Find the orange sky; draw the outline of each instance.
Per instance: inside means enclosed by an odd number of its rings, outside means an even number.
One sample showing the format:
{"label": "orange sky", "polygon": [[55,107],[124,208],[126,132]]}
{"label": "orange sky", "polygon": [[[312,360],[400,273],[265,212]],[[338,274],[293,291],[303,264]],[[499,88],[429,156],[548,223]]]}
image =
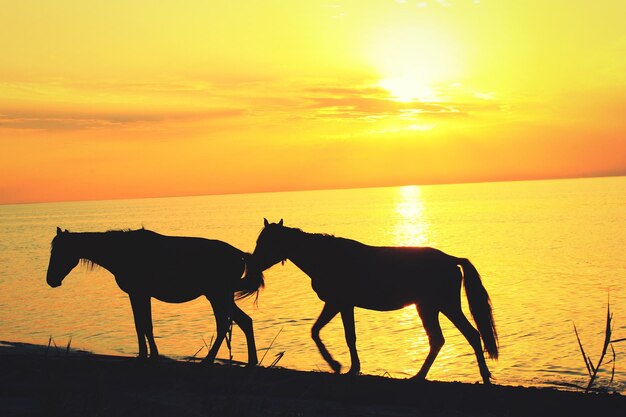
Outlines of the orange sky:
{"label": "orange sky", "polygon": [[3,4],[0,20],[0,203],[95,199],[330,188],[626,174],[626,2],[481,0],[415,1],[386,0],[308,1],[183,1],[111,0],[104,2],[25,0]]}

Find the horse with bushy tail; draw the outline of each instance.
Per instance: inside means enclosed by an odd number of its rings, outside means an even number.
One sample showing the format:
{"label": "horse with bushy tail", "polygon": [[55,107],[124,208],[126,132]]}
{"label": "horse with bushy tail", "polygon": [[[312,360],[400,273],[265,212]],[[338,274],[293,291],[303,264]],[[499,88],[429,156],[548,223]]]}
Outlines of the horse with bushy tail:
{"label": "horse with bushy tail", "polygon": [[[481,339],[490,358],[498,359],[498,338],[490,298],[481,281],[480,275],[468,259],[455,257],[433,248],[425,247],[374,247],[352,240],[325,234],[307,233],[299,229],[284,226],[282,221],[273,224],[265,220],[264,227],[259,236],[253,253],[254,263],[258,269],[264,270],[288,258],[311,278],[312,287],[320,299],[325,302],[322,312],[312,328],[312,336],[322,356],[335,372],[340,372],[341,366],[329,353],[320,337],[320,330],[337,314],[341,315],[352,364],[349,373],[356,374],[360,372],[360,362],[357,351],[354,318],[354,307],[383,311],[395,310],[411,305],[415,305],[429,339],[430,351],[415,378],[424,379],[445,342],[438,316],[442,312],[460,331],[473,348],[484,384],[489,384],[491,376],[484,357]],[[462,312],[460,293],[464,282],[471,313],[477,325],[477,331]]]}

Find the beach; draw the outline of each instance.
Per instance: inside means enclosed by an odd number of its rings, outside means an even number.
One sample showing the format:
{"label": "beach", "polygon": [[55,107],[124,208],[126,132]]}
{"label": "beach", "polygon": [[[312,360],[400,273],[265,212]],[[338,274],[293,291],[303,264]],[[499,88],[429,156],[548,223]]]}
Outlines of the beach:
{"label": "beach", "polygon": [[263,367],[248,368],[224,363],[207,367],[192,361],[176,361],[161,357],[158,362],[141,362],[131,357],[103,355],[59,347],[7,342],[0,342],[0,415],[9,416],[200,416],[493,416],[620,415],[626,408],[626,397],[618,394],[581,393],[547,388],[533,388],[493,385],[427,381],[423,382],[375,376],[351,376]]}

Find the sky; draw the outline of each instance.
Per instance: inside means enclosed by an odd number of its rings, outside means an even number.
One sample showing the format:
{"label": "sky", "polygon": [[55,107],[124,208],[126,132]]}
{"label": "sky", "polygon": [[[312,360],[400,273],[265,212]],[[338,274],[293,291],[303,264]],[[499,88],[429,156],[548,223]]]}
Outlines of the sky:
{"label": "sky", "polygon": [[0,204],[15,203],[212,194],[615,175],[626,175],[626,3],[622,0],[575,1],[493,0],[402,1],[398,0],[274,0],[254,1],[92,0],[0,0]]}

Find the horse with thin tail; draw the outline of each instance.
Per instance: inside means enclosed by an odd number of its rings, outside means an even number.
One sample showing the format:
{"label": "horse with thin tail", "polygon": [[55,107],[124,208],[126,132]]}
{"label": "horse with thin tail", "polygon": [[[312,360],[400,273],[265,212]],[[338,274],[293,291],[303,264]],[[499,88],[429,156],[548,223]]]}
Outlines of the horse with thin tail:
{"label": "horse with thin tail", "polygon": [[463,270],[463,281],[471,314],[477,326],[486,351],[491,359],[498,359],[499,349],[498,338],[490,298],[482,283],[479,273],[471,262],[467,259],[459,259],[459,264]]}
{"label": "horse with thin tail", "polygon": [[[158,359],[159,353],[154,339],[151,310],[151,298],[171,303],[187,302],[204,295],[212,305],[217,329],[217,335],[203,363],[209,364],[213,362],[230,326],[230,319],[236,322],[245,334],[248,350],[248,365],[253,366],[258,363],[252,319],[235,304],[235,300],[255,295],[263,285],[263,276],[261,270],[251,270],[247,266],[252,256],[222,241],[191,237],[165,236],[145,229],[86,233],[76,233],[58,228],[53,240],[46,282],[52,287],[60,286],[63,280],[81,261],[91,267],[97,265],[112,273],[120,289],[129,295],[137,334],[139,358],[145,360],[148,356],[147,339],[150,359]],[[242,280],[243,271],[249,271]]]}
{"label": "horse with thin tail", "polygon": [[[312,287],[324,304],[323,310],[312,328],[311,334],[322,356],[333,370],[339,374],[341,366],[332,356],[320,338],[320,331],[337,313],[341,315],[351,360],[350,374],[359,374],[360,362],[357,351],[354,312],[355,307],[381,311],[395,310],[414,304],[429,339],[430,351],[415,378],[424,380],[445,341],[439,321],[439,313],[444,314],[459,330],[473,348],[483,382],[489,385],[491,376],[484,357],[481,339],[490,358],[497,359],[499,346],[490,298],[475,267],[467,259],[454,257],[434,248],[424,247],[374,247],[352,240],[324,234],[307,233],[299,229],[284,226],[282,220],[277,223],[270,223],[265,219],[253,253],[254,265],[262,271],[288,258],[311,278]],[[461,287],[464,283],[472,316],[478,327],[478,331],[467,319],[461,308]]]}
{"label": "horse with thin tail", "polygon": [[253,295],[255,296],[255,303],[257,303],[259,291],[264,287],[264,279],[262,271],[254,265],[252,255],[248,253],[243,253],[242,256],[245,263],[244,277],[240,280],[236,289],[236,300],[244,299]]}

